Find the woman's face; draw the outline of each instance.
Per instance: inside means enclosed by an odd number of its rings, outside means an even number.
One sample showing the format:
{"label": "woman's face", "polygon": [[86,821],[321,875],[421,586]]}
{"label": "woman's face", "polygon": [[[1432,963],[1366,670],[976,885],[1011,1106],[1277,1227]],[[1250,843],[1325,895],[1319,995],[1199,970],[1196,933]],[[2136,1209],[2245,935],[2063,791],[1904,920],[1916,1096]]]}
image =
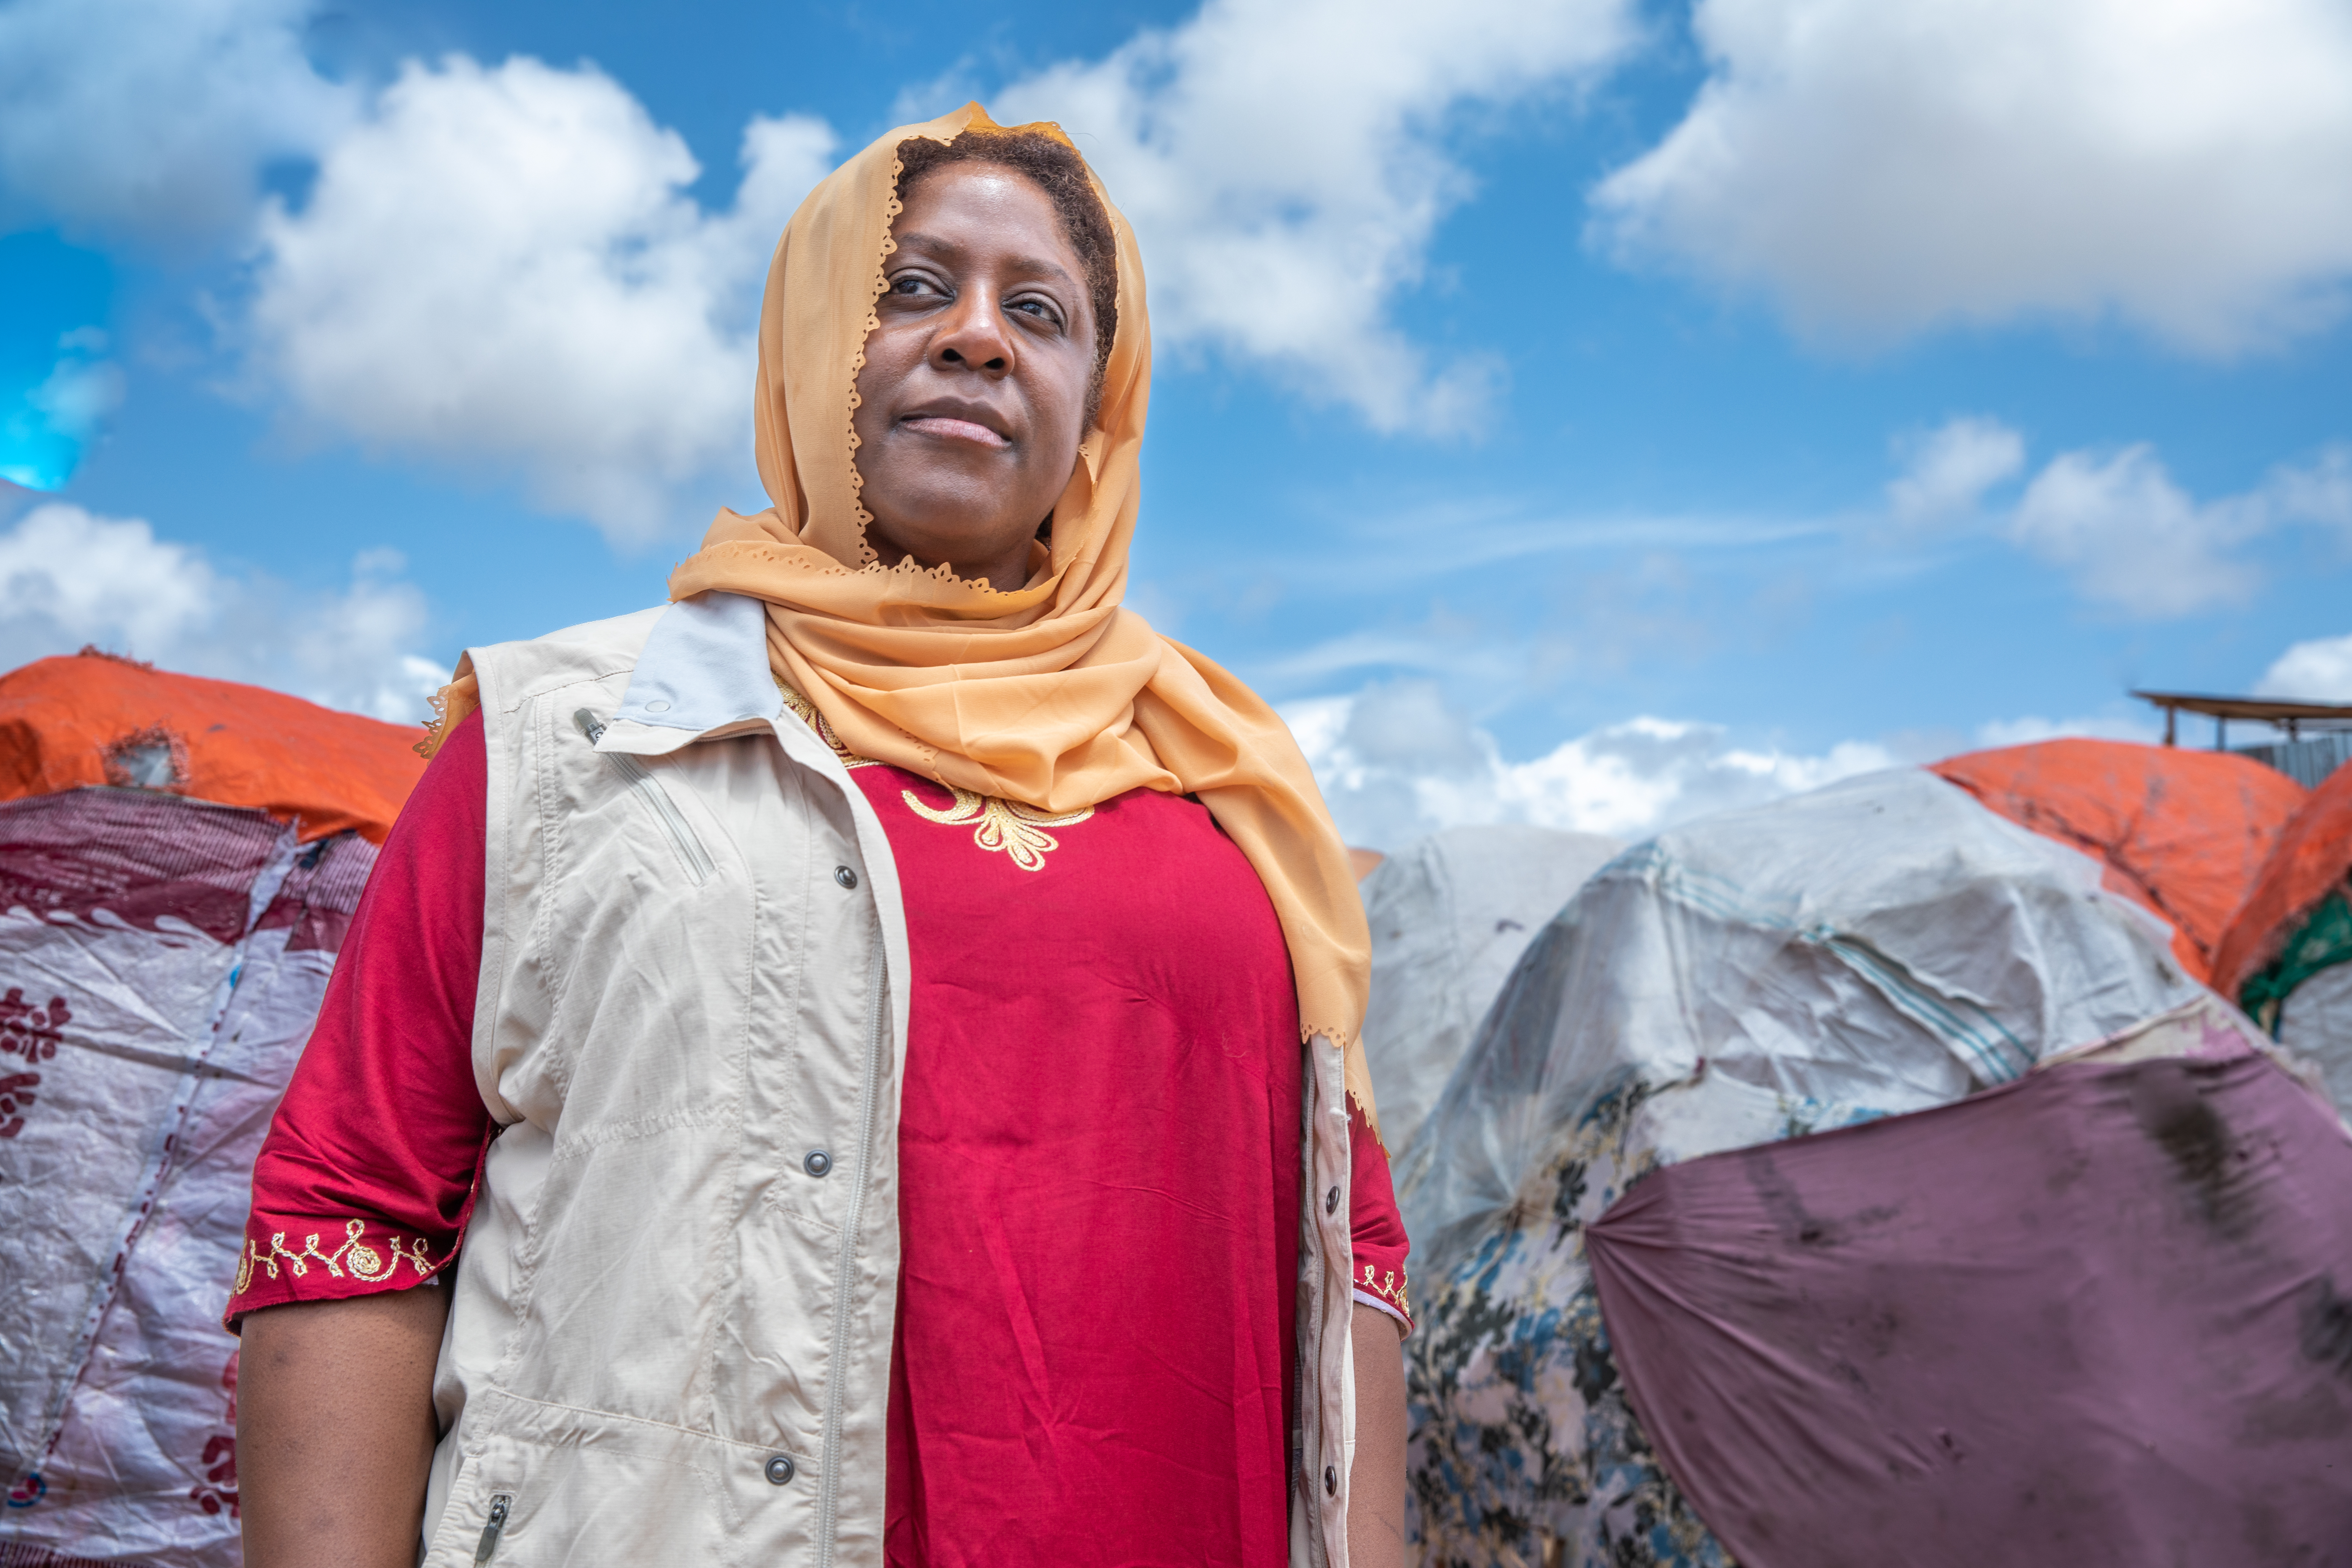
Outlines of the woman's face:
{"label": "woman's face", "polygon": [[1084,434],[1096,340],[1084,270],[1048,195],[1025,176],[998,165],[970,163],[938,167],[917,183],[892,227],[898,248],[884,260],[885,286],[857,383],[861,402],[854,418],[863,503],[873,518],[867,539],[887,565],[909,556],[927,567],[944,563],[1007,592],[1026,582],[1029,543],[1068,483]]}

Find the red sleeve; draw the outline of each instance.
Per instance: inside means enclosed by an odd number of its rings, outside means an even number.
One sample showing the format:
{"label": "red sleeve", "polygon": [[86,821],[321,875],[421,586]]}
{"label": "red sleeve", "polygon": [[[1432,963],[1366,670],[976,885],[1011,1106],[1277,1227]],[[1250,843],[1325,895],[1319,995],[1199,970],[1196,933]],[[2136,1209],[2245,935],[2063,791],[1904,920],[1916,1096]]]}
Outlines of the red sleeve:
{"label": "red sleeve", "polygon": [[319,1017],[257,1155],[244,1250],[224,1321],[234,1330],[241,1313],[289,1301],[332,1300],[415,1286],[453,1260],[471,1209],[480,1160],[493,1126],[471,1070],[471,1037],[484,924],[487,755],[478,713],[452,731],[395,821],[357,909],[323,998]]}
{"label": "red sleeve", "polygon": [[1353,1293],[1356,1300],[1389,1312],[1410,1331],[1412,1325],[1405,1268],[1409,1244],[1395,1199],[1387,1155],[1351,1097],[1349,1103],[1352,1164],[1349,1202],[1350,1205]]}

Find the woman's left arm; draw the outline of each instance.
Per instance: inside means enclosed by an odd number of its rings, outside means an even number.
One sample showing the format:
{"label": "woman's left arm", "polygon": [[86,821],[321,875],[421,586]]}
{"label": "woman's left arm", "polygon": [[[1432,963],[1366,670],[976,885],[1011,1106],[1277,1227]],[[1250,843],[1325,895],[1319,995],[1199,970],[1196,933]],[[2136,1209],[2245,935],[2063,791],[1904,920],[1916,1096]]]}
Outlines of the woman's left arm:
{"label": "woman's left arm", "polygon": [[1402,1325],[1387,1312],[1359,1303],[1354,1306],[1351,1326],[1353,1356],[1356,1447],[1351,1467],[1347,1526],[1349,1568],[1403,1568],[1406,1559],[1404,1533],[1406,1399],[1400,1341]]}

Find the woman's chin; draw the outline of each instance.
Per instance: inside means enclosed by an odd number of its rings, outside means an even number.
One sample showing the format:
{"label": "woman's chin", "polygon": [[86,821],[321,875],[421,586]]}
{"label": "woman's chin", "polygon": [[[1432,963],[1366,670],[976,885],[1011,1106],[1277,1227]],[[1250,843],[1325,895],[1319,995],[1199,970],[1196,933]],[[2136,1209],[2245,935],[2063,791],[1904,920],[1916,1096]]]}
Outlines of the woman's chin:
{"label": "woman's chin", "polygon": [[1026,547],[1035,529],[991,516],[980,520],[953,518],[911,528],[889,523],[878,512],[868,537],[884,566],[895,566],[908,559],[928,571],[944,563],[961,577],[988,577],[1004,562],[1026,563]]}

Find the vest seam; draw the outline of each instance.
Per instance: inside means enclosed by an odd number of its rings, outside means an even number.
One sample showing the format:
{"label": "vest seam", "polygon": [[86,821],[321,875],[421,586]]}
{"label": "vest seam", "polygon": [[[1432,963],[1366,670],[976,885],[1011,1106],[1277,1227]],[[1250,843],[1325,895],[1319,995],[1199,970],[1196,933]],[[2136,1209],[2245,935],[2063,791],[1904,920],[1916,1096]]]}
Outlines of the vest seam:
{"label": "vest seam", "polygon": [[[538,1408],[636,1426],[711,1442],[755,1455],[793,1452],[787,1445],[752,1442],[680,1424],[522,1394],[494,1379],[480,1391],[485,1394]],[[509,1434],[509,1440],[521,1441]]]}
{"label": "vest seam", "polygon": [[848,1350],[849,1320],[856,1262],[867,1189],[872,1177],[873,1126],[878,1095],[878,1069],[888,1003],[888,979],[879,905],[873,906],[870,928],[873,939],[865,1060],[859,1099],[860,1118],[856,1177],[836,1266],[833,1328],[825,1411],[821,1430],[823,1447],[817,1531],[818,1568],[832,1568],[835,1554],[840,1485],[840,1447],[845,1402],[844,1373]]}
{"label": "vest seam", "polygon": [[708,1110],[683,1110],[591,1126],[585,1130],[566,1134],[561,1141],[551,1143],[550,1163],[560,1163],[581,1156],[595,1149],[658,1137],[665,1132],[707,1129],[725,1125],[735,1113],[730,1107]]}
{"label": "vest seam", "polygon": [[[568,970],[557,963],[551,931],[559,889],[564,875],[565,849],[562,824],[565,814],[553,808],[552,747],[542,730],[547,708],[534,698],[519,728],[528,736],[532,751],[530,772],[538,812],[543,870],[535,890],[530,955],[543,978],[549,1026],[562,1015],[569,977]],[[570,1077],[560,1053],[549,1053],[545,1066],[560,1103],[569,1103]]]}

